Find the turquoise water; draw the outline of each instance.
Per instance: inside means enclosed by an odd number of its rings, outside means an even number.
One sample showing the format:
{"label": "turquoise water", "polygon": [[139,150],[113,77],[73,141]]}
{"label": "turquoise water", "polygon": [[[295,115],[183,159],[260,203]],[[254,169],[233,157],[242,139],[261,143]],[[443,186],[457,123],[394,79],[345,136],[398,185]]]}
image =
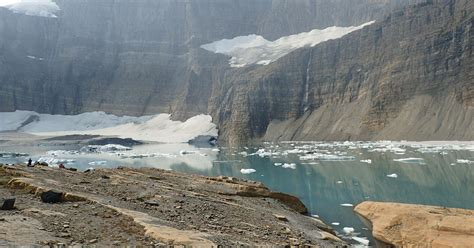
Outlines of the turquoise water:
{"label": "turquoise water", "polygon": [[[369,232],[354,213],[351,206],[366,200],[411,203],[474,209],[474,150],[472,145],[451,145],[447,146],[405,145],[386,143],[298,143],[260,144],[249,147],[223,147],[211,149],[199,149],[186,145],[146,145],[134,147],[131,151],[110,152],[85,154],[67,152],[51,157],[73,160],[67,166],[83,169],[90,167],[114,167],[124,165],[137,167],[148,166],[204,175],[214,176],[223,175],[249,179],[262,182],[272,190],[288,193],[299,197],[309,209],[311,214],[318,215],[327,223],[340,223],[332,226],[342,236],[348,239],[353,235],[370,238]],[[50,156],[47,150],[58,150],[58,147],[4,147],[0,146],[0,150],[6,150],[30,153],[34,160]],[[1,163],[22,162],[28,158],[0,158]],[[355,234],[346,235],[343,231],[344,227],[355,227]],[[60,149],[71,151],[77,151],[79,147],[69,146]],[[255,169],[253,173],[243,174],[240,169]],[[130,158],[129,154],[148,156],[143,158]],[[94,161],[106,161],[101,164],[94,164]]]}

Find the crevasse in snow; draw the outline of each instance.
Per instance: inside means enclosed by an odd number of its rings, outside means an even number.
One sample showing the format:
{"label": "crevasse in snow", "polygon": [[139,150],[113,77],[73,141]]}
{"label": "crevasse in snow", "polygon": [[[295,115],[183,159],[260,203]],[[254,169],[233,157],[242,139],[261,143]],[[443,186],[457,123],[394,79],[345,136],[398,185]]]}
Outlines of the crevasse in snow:
{"label": "crevasse in snow", "polygon": [[253,34],[246,36],[239,36],[232,39],[225,39],[202,45],[201,48],[216,53],[224,54],[230,56],[229,64],[233,67],[242,67],[253,64],[267,65],[272,62],[299,48],[310,46],[314,46],[325,41],[340,38],[349,33],[375,23],[372,21],[358,26],[340,27],[335,26],[320,30],[316,29],[310,31],[288,36],[282,37],[274,41],[269,41],[261,36]]}

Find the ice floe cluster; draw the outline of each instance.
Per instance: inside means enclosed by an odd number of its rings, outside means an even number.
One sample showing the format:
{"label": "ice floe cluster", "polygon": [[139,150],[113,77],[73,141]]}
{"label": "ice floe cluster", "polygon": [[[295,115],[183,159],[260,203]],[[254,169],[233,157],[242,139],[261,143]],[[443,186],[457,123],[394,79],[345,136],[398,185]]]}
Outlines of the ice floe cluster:
{"label": "ice floe cluster", "polygon": [[46,17],[53,18],[57,18],[57,14],[60,10],[59,6],[55,2],[51,0],[0,0],[0,7],[6,8],[15,13],[27,15],[32,16]]}

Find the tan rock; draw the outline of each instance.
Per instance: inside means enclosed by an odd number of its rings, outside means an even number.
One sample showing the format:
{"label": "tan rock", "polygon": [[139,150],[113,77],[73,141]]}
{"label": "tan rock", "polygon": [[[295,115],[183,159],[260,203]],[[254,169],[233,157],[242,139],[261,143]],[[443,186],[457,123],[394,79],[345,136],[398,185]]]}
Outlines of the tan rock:
{"label": "tan rock", "polygon": [[420,205],[394,203],[372,202],[368,201],[360,204],[355,207],[355,212],[360,215],[367,224],[371,227],[374,238],[382,243],[399,247],[474,247],[474,211],[471,210]]}

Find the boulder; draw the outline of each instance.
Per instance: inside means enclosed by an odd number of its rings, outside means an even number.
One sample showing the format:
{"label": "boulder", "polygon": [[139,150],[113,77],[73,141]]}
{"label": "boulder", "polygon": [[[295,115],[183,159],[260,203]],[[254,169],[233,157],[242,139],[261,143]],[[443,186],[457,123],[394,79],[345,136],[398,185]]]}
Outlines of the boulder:
{"label": "boulder", "polygon": [[7,198],[3,200],[3,204],[1,208],[0,209],[3,210],[12,210],[14,209],[15,199],[16,198]]}
{"label": "boulder", "polygon": [[383,247],[387,246],[404,247],[473,247],[474,241],[474,210],[407,204],[383,202],[374,202],[366,201],[356,206],[354,210],[371,229],[374,237],[378,242],[378,246]]}
{"label": "boulder", "polygon": [[63,194],[62,192],[58,192],[53,190],[48,190],[50,191],[43,192],[41,195],[41,200],[46,203],[56,203],[63,202]]}

